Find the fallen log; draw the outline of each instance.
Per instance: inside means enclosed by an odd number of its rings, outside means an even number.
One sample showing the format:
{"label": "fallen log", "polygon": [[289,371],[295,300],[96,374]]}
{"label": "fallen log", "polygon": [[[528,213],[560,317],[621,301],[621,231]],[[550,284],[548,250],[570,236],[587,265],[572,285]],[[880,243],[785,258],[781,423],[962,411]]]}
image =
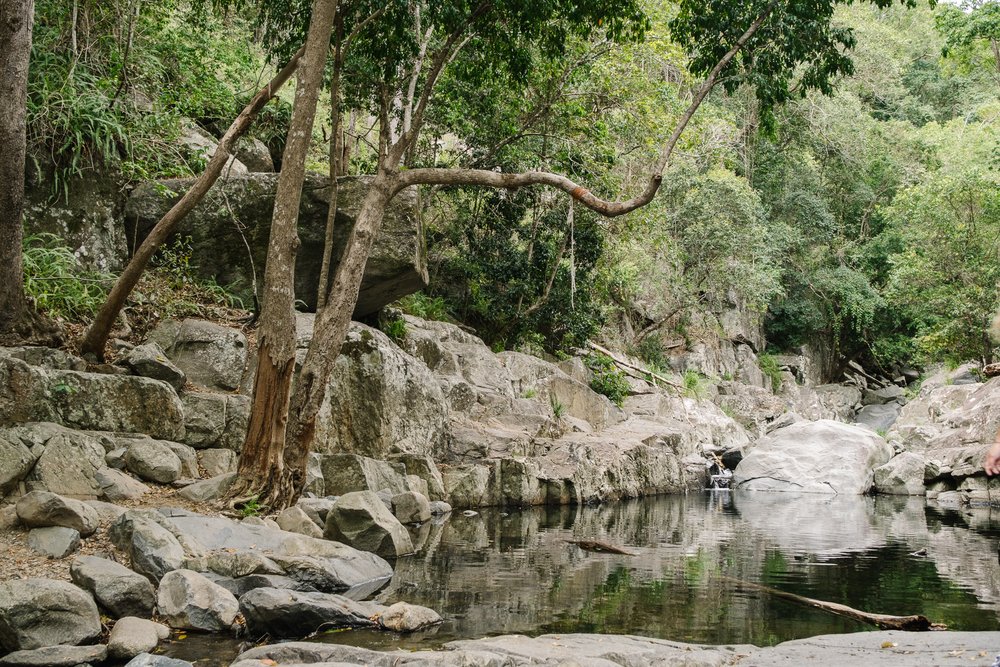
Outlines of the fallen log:
{"label": "fallen log", "polygon": [[564,540],[569,543],[573,544],[586,551],[609,553],[632,556],[638,555],[636,553],[630,552],[614,545],[603,542],[591,540]]}
{"label": "fallen log", "polygon": [[947,627],[942,624],[933,623],[926,617],[922,615],[899,616],[866,612],[841,604],[818,600],[783,591],[764,585],[728,577],[722,578],[744,587],[765,592],[776,597],[872,625],[885,630],[919,631],[938,630],[943,630]]}
{"label": "fallen log", "polygon": [[[682,391],[684,388],[659,374],[623,359],[615,353],[608,349],[598,344],[588,341],[587,343],[588,347],[609,357],[613,362],[634,377],[644,380],[654,379],[653,385],[657,381],[677,390]],[[634,375],[638,373],[641,375]]]}

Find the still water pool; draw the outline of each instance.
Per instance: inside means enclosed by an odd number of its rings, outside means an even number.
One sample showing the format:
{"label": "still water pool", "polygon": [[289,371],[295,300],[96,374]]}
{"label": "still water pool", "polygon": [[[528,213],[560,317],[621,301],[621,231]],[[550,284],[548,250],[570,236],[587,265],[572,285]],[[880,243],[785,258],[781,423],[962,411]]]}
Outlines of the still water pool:
{"label": "still water pool", "polygon": [[[709,492],[587,507],[536,508],[520,511],[485,509],[471,518],[458,513],[413,534],[422,554],[399,560],[393,581],[374,598],[387,604],[401,600],[435,609],[447,620],[434,632],[408,636],[362,631],[333,632],[315,639],[378,648],[431,648],[454,639],[511,633],[536,634],[577,632],[628,633],[695,643],[748,643],[766,645],[813,635],[867,630],[871,627],[789,602],[741,583],[749,582],[870,612],[905,615],[922,614],[955,630],[1000,630],[1000,565],[996,549],[1000,534],[1000,509],[955,510],[926,507],[922,499]],[[171,656],[206,659],[198,665],[221,664],[219,639],[191,637],[168,647]],[[633,551],[633,556],[586,552],[568,540],[598,540]]]}

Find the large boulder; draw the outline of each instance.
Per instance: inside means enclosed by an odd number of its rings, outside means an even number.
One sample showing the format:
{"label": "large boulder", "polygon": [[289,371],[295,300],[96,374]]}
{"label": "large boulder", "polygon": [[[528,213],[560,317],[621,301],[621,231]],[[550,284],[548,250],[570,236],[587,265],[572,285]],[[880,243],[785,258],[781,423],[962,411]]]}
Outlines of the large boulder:
{"label": "large boulder", "polygon": [[103,494],[103,485],[99,479],[99,471],[105,469],[105,449],[98,439],[89,434],[48,423],[37,423],[15,427],[7,430],[7,436],[29,447],[38,460],[25,479],[29,489],[47,490],[61,495],[81,498],[97,498]]}
{"label": "large boulder", "polygon": [[981,385],[970,384],[962,385],[925,384],[916,397],[903,406],[896,420],[889,431],[888,438],[899,443],[905,449],[921,450],[933,439],[949,427],[945,422],[951,414],[960,408]]}
{"label": "large boulder", "polygon": [[124,458],[126,469],[145,480],[164,484],[172,482],[181,477],[182,461],[168,444],[160,441],[140,439],[134,441],[129,447]]}
{"label": "large boulder", "polygon": [[185,550],[175,535],[161,524],[161,520],[154,512],[133,510],[123,514],[110,526],[109,535],[113,543],[129,555],[133,569],[153,581],[159,581],[168,572],[179,569],[183,566],[186,558]]}
{"label": "large boulder", "polygon": [[874,469],[889,461],[893,451],[881,436],[867,429],[830,420],[802,421],[776,431],[760,440],[734,470],[733,488],[745,490],[784,491],[844,494],[863,494],[869,491],[872,485]]}
{"label": "large boulder", "polygon": [[0,666],[5,667],[78,667],[82,665],[86,665],[103,663],[108,658],[108,651],[104,645],[90,645],[88,646],[52,646],[29,650],[16,651],[0,658]]}
{"label": "large boulder", "polygon": [[165,319],[149,335],[150,341],[157,344],[177,367],[183,371],[189,381],[210,388],[225,390],[233,390],[238,388],[248,360],[247,340],[242,331],[203,320],[190,318],[179,321]]}
{"label": "large boulder", "polygon": [[113,561],[93,556],[80,556],[74,560],[70,568],[70,575],[73,583],[94,595],[98,605],[114,618],[129,616],[147,617],[152,613],[155,602],[155,590],[147,578]]}
{"label": "large boulder", "polygon": [[101,624],[97,607],[90,595],[79,588],[66,582],[44,579],[25,579],[0,582],[0,646],[7,651],[25,650],[60,645],[77,645],[96,638],[101,634]]}
{"label": "large boulder", "polygon": [[404,465],[353,454],[328,454],[321,457],[320,464],[327,494],[338,495],[356,491],[378,491],[387,490],[394,494],[403,492],[409,489]]}
{"label": "large boulder", "polygon": [[21,497],[16,504],[17,516],[23,524],[30,527],[41,527],[60,526],[74,529],[84,537],[92,535],[98,528],[100,521],[98,513],[91,507],[83,502],[44,491],[34,491]]}
{"label": "large boulder", "polygon": [[37,458],[23,443],[6,438],[0,431],[0,497],[4,496],[22,480],[33,467]]}
{"label": "large boulder", "polygon": [[128,352],[122,363],[132,370],[136,375],[164,381],[171,385],[178,393],[182,390],[186,382],[186,374],[168,359],[165,352],[156,343],[150,342],[136,347]]}
{"label": "large boulder", "polygon": [[16,358],[0,356],[0,386],[7,388],[0,396],[0,424],[35,422],[54,422],[71,428],[100,431],[146,433],[154,437],[175,440],[183,436],[183,415],[181,403],[172,387],[160,381],[138,376],[99,374],[65,370],[53,370],[30,365]]}
{"label": "large boulder", "polygon": [[209,632],[225,632],[232,629],[239,611],[239,604],[231,593],[199,573],[182,569],[167,573],[160,582],[157,597],[157,607],[160,615],[171,627]]}
{"label": "large boulder", "polygon": [[108,654],[112,659],[123,660],[128,660],[142,653],[147,653],[155,649],[160,640],[166,639],[169,635],[169,628],[163,625],[143,618],[131,617],[125,617],[118,620],[112,628],[108,640]]}
{"label": "large boulder", "polygon": [[246,432],[249,418],[250,400],[248,396],[233,394],[205,393],[188,392],[181,397],[184,408],[185,430],[184,443],[197,449],[214,448],[223,448],[238,452],[242,447]]}
{"label": "large boulder", "polygon": [[384,556],[394,557],[414,553],[413,545],[405,528],[393,515],[374,491],[360,491],[345,494],[339,498],[327,515],[325,535],[328,539],[341,541],[354,547]]}
{"label": "large boulder", "polygon": [[247,593],[240,598],[239,604],[250,632],[254,636],[265,634],[282,638],[303,637],[321,628],[350,628],[375,627],[372,617],[379,606],[370,603],[358,602],[339,595],[314,592],[301,592],[272,588],[258,588]]}
{"label": "large boulder", "polygon": [[891,459],[885,464],[875,469],[874,474],[874,487],[876,492],[889,495],[925,495],[925,476],[926,462],[924,457],[913,452],[902,452]]}
{"label": "large boulder", "polygon": [[[391,454],[402,453],[433,456],[440,453],[444,444],[448,413],[444,397],[434,377],[424,363],[406,354],[381,331],[353,322],[327,386],[326,398],[317,417],[315,450],[324,453],[351,453],[381,459]],[[326,493],[337,493],[328,488]]]}
{"label": "large boulder", "polygon": [[57,526],[50,527],[36,528],[29,531],[27,543],[29,548],[37,553],[48,556],[53,559],[62,559],[75,551],[80,546],[80,533],[75,529]]}
{"label": "large boulder", "polygon": [[[182,222],[177,232],[192,239],[192,263],[203,277],[211,278],[250,299],[254,267],[261,276],[265,265],[278,174],[254,173],[246,177],[222,179]],[[410,188],[399,193],[388,206],[381,230],[368,261],[354,315],[358,317],[373,313],[389,303],[423,288],[428,282],[423,231],[417,209],[416,188]],[[296,260],[295,295],[310,308],[315,307],[323,251],[330,190],[328,177],[312,173],[307,175],[299,212],[299,247]],[[148,183],[135,188],[126,205],[127,228],[135,234],[136,240],[143,240],[155,224],[193,183],[192,178]],[[333,258],[340,257],[370,182],[366,176],[340,178]],[[231,223],[234,216],[241,222],[240,227]]]}

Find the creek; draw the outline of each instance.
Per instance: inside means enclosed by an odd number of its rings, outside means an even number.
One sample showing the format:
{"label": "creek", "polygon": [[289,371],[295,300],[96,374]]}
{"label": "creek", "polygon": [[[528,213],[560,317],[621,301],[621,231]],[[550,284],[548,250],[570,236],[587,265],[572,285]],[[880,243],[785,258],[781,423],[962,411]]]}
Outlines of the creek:
{"label": "creek", "polygon": [[[870,630],[869,626],[790,602],[740,584],[746,581],[871,612],[902,615],[922,614],[952,630],[1000,630],[1000,565],[996,544],[1000,538],[1000,510],[931,508],[922,498],[825,496],[717,491],[584,507],[550,507],[511,511],[489,508],[470,518],[456,511],[442,523],[425,525],[414,537],[425,544],[421,555],[398,560],[393,581],[374,598],[387,603],[403,600],[436,609],[446,621],[433,632],[405,636],[365,631],[333,631],[313,640],[352,644],[377,649],[432,648],[451,640],[512,633],[529,634],[588,632],[642,635],[686,642],[716,644],[748,643],[764,646],[807,636]],[[169,655],[189,659],[214,657],[198,665],[227,664],[238,648],[234,641],[224,660],[220,638],[192,636],[168,646]],[[567,540],[598,540],[632,551],[632,556],[584,551]]]}

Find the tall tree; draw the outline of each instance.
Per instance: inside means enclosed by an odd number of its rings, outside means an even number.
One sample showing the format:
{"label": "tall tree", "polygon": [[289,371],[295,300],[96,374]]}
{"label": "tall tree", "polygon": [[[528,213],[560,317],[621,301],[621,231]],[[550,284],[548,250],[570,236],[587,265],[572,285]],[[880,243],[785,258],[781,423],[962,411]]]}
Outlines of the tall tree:
{"label": "tall tree", "polygon": [[[251,420],[290,405],[288,428],[283,441],[276,424],[264,458],[274,463],[243,487],[254,491],[265,504],[281,505],[291,502],[302,488],[306,460],[315,434],[315,424],[330,373],[347,331],[368,257],[390,200],[401,190],[416,185],[460,185],[508,189],[542,184],[562,191],[587,208],[606,216],[620,216],[649,203],[659,189],[666,166],[680,137],[705,98],[721,80],[728,90],[748,82],[755,88],[764,112],[798,92],[812,88],[830,91],[833,77],[851,72],[851,62],[843,51],[854,44],[851,31],[831,25],[837,0],[755,0],[748,2],[682,0],[673,28],[674,37],[694,53],[693,70],[704,77],[651,168],[644,191],[627,200],[605,199],[562,174],[548,172],[504,173],[480,169],[455,169],[433,166],[402,169],[403,159],[413,150],[427,121],[427,112],[444,69],[455,62],[474,86],[477,77],[509,75],[514,95],[519,75],[530,63],[526,48],[533,45],[556,57],[568,34],[587,35],[602,30],[610,39],[641,35],[646,22],[636,2],[539,0],[528,5],[519,1],[485,0],[477,4],[455,0],[420,4],[426,32],[415,31],[414,1],[387,2],[378,29],[367,32],[349,55],[351,69],[362,74],[347,82],[346,98],[378,118],[377,168],[333,278],[326,306],[315,319],[314,337],[289,404],[287,383],[270,383],[256,389]],[[873,0],[879,6],[888,6],[892,0]],[[272,29],[287,32],[288,26],[274,25]]]}
{"label": "tall tree", "polygon": [[0,98],[3,102],[0,112],[0,343],[5,339],[19,341],[35,339],[46,332],[46,328],[27,301],[24,289],[22,258],[25,159],[26,155],[26,110],[28,71],[32,39],[34,0],[3,0],[0,4]]}

